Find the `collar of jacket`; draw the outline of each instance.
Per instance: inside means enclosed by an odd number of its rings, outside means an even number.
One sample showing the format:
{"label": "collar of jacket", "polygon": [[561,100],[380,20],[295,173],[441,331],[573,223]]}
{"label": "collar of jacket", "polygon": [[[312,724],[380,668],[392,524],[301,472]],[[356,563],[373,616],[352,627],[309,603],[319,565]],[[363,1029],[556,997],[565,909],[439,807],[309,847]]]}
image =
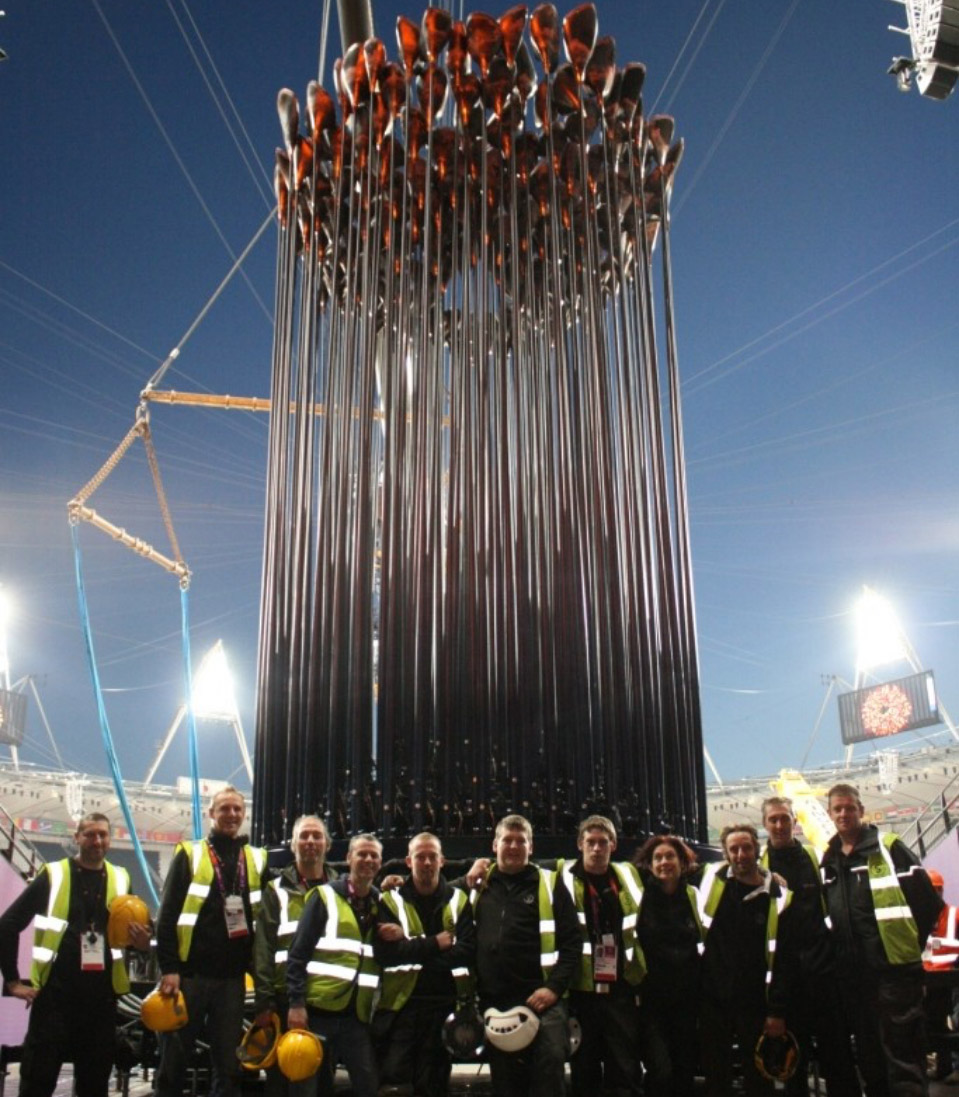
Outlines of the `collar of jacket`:
{"label": "collar of jacket", "polygon": [[[849,855],[858,854],[867,856],[878,851],[880,838],[878,828],[873,824],[863,824],[857,843]],[[841,836],[836,834],[829,840],[826,853],[831,858],[841,853],[842,841]]]}

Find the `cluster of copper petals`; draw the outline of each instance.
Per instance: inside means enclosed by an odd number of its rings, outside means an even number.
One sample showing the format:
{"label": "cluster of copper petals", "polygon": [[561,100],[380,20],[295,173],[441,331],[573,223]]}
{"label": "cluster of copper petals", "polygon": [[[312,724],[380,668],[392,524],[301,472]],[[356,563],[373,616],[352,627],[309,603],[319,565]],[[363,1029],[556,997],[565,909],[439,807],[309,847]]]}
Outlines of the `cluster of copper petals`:
{"label": "cluster of copper petals", "polygon": [[663,115],[644,117],[641,94],[646,68],[640,63],[616,66],[614,38],[600,36],[595,6],[583,3],[561,19],[552,4],[542,4],[529,13],[525,6],[513,7],[498,19],[476,12],[460,23],[443,9],[428,8],[419,24],[401,16],[397,22],[397,60],[389,60],[383,43],[375,38],[354,46],[334,65],[335,98],[315,82],[307,88],[305,120],[294,93],[284,88],[277,100],[285,147],[277,150],[275,181],[280,221],[288,226],[295,211],[300,247],[321,261],[346,253],[351,244],[378,252],[399,271],[402,256],[423,263],[446,284],[457,264],[487,262],[498,280],[528,281],[528,264],[545,262],[553,219],[563,228],[563,253],[593,256],[607,286],[628,275],[655,234],[683,143],[673,143],[673,118]]}

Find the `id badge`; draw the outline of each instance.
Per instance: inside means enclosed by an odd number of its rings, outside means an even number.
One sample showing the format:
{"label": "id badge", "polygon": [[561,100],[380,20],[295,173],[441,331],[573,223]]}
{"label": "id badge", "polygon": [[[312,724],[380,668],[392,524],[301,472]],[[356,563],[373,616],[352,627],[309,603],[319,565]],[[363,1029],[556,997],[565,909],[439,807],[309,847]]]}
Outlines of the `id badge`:
{"label": "id badge", "polygon": [[605,934],[602,939],[601,943],[595,945],[593,952],[593,969],[594,981],[600,983],[608,983],[615,982],[617,977],[618,957],[618,949],[612,934]]}
{"label": "id badge", "polygon": [[249,932],[242,896],[237,895],[229,895],[224,897],[224,912],[228,937],[232,939],[247,936]]}
{"label": "id badge", "polygon": [[104,956],[104,935],[89,930],[81,935],[81,970],[85,972],[101,972],[105,969]]}

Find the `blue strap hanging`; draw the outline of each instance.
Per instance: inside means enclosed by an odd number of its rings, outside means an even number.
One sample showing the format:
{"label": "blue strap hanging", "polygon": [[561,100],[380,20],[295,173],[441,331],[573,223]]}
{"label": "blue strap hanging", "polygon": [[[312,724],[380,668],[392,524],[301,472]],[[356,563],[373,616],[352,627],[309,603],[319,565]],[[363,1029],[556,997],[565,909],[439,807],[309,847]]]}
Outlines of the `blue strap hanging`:
{"label": "blue strap hanging", "polygon": [[189,630],[188,584],[181,582],[181,606],[182,640],[187,717],[193,820],[193,839],[198,840],[202,837],[203,827],[203,820],[199,792],[199,770],[196,723],[193,699],[191,652]]}
{"label": "blue strap hanging", "polygon": [[78,527],[76,522],[71,522],[71,532],[74,546],[75,568],[80,615],[86,653],[92,680],[105,750],[119,804],[140,866],[155,907],[159,906],[159,899],[153,880],[153,875],[142,848],[125,791],[106,710],[96,662],[84,583]]}

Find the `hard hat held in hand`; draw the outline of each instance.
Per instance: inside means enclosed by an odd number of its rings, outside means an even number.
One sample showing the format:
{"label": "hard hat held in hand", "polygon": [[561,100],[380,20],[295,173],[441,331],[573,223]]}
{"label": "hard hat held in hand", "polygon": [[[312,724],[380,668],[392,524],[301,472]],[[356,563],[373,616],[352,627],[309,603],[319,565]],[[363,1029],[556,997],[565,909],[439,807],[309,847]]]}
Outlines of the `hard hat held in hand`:
{"label": "hard hat held in hand", "polygon": [[187,1007],[182,993],[178,990],[174,996],[162,995],[158,990],[154,990],[142,1001],[140,1011],[141,1020],[146,1028],[158,1033],[175,1031],[185,1026],[188,1021]]}
{"label": "hard hat held in hand", "polygon": [[144,901],[136,896],[128,894],[115,897],[110,905],[107,932],[108,941],[111,948],[130,948],[130,926],[135,923],[145,926],[149,924],[149,911]]}
{"label": "hard hat held in hand", "polygon": [[270,1019],[268,1025],[262,1026],[253,1023],[248,1027],[236,1052],[238,1058],[243,1068],[250,1071],[257,1071],[271,1067],[277,1061],[277,1048],[281,1035],[281,1024],[279,1016],[275,1012],[270,1014]]}
{"label": "hard hat held in hand", "polygon": [[319,1038],[311,1031],[304,1029],[291,1029],[280,1038],[277,1047],[277,1060],[280,1070],[288,1080],[295,1082],[304,1080],[314,1075],[321,1065],[323,1058],[323,1045]]}
{"label": "hard hat held in hand", "polygon": [[506,1011],[490,1008],[484,1012],[484,1025],[488,1042],[498,1049],[507,1052],[518,1052],[529,1046],[537,1035],[540,1022],[535,1012],[523,1004]]}

